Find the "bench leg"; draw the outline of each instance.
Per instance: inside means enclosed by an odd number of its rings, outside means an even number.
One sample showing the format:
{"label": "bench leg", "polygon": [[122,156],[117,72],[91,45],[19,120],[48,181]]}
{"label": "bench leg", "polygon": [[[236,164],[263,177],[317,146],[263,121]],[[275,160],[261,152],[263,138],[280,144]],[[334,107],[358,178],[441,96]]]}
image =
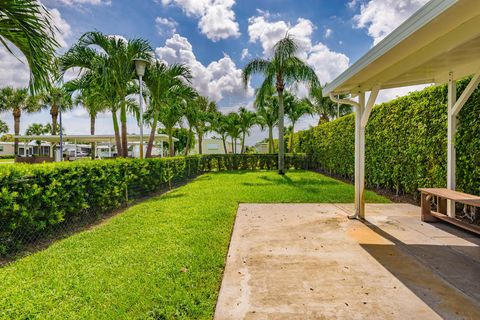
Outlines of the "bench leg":
{"label": "bench leg", "polygon": [[437,220],[436,218],[431,215],[431,204],[429,199],[427,199],[428,194],[422,192],[421,197],[421,220],[424,222],[436,222]]}
{"label": "bench leg", "polygon": [[443,214],[447,214],[447,199],[442,198],[438,197],[437,196],[438,206],[438,212]]}

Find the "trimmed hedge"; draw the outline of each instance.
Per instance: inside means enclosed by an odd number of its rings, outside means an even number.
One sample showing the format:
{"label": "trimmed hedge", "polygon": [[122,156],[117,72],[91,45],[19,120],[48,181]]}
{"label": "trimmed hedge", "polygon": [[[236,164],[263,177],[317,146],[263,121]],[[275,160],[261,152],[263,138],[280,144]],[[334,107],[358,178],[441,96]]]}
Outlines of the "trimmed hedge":
{"label": "trimmed hedge", "polygon": [[[429,87],[428,88],[377,106],[373,110],[366,128],[366,183],[370,186],[383,188],[402,193],[417,195],[417,187],[445,187],[447,170],[447,86]],[[296,134],[296,150],[310,154],[318,163],[320,168],[330,173],[339,175],[349,179],[354,179],[354,115],[352,114]],[[480,194],[480,89],[476,89],[460,113],[457,137],[457,189],[471,194]],[[457,83],[457,95],[460,96],[470,79],[465,79]]]}
{"label": "trimmed hedge", "polygon": [[[67,221],[76,221],[92,214],[98,216],[124,205],[130,200],[148,195],[163,188],[170,188],[173,183],[186,180],[207,171],[277,169],[277,155],[215,155],[146,159],[122,159],[95,161],[88,160],[75,162],[53,163],[35,165],[21,164],[0,166],[0,257],[18,250],[25,244],[41,238],[49,231]],[[310,164],[306,155],[287,155],[287,168],[306,169]]]}

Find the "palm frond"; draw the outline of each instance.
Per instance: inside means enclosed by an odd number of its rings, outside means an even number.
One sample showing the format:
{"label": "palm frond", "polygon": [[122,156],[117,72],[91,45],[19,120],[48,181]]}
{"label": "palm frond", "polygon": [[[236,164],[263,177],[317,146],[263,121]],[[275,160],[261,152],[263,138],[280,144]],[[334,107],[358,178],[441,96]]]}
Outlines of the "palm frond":
{"label": "palm frond", "polygon": [[262,59],[256,58],[258,59],[254,59],[247,64],[244,68],[242,72],[242,80],[245,88],[247,88],[248,84],[248,82],[251,76],[257,73],[267,73],[267,72],[270,68],[270,61],[263,59]]}

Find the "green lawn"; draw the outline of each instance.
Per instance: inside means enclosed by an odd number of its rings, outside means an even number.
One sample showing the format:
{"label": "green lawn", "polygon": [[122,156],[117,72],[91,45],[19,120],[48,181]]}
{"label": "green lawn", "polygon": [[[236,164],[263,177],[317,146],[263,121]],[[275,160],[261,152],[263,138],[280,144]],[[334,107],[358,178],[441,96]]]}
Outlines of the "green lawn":
{"label": "green lawn", "polygon": [[[0,269],[0,319],[141,319],[145,318],[168,319],[212,319],[237,206],[239,202],[353,202],[353,186],[311,172],[295,171],[283,177],[273,172],[237,172],[208,174],[198,177],[195,181],[166,194],[156,197],[132,207],[101,225],[58,242],[41,252],[31,255]],[[366,192],[366,200],[370,202],[388,202],[388,200],[371,192]]]}

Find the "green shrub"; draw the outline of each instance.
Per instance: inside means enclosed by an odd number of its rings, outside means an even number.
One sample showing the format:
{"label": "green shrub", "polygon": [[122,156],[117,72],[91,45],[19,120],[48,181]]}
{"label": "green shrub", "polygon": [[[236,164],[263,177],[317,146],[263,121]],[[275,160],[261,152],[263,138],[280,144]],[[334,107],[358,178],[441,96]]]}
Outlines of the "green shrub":
{"label": "green shrub", "polygon": [[[380,187],[402,193],[416,194],[418,187],[445,187],[447,170],[447,86],[429,87],[428,88],[377,106],[373,110],[366,128],[366,182],[368,186]],[[296,150],[309,154],[318,163],[319,167],[330,173],[337,174],[349,179],[354,178],[354,133],[355,123],[353,114],[296,134]],[[460,112],[457,138],[457,190],[480,195],[480,91],[478,88]],[[458,82],[457,94],[460,95],[470,80],[468,78]]]}
{"label": "green shrub", "polygon": [[[203,172],[231,170],[252,170],[263,169],[272,170],[277,168],[277,155],[214,155],[145,159],[122,159],[95,161],[88,160],[84,161],[40,164],[36,165],[22,164],[0,167],[0,256],[16,251],[26,243],[41,237],[54,227],[59,225],[66,220],[79,220],[88,215],[101,215],[126,204],[129,200],[146,196],[162,188],[171,187],[173,183],[195,176]],[[286,168],[303,169],[311,165],[304,154],[286,156]]]}
{"label": "green shrub", "polygon": [[13,159],[16,157],[13,155],[0,155],[0,159]]}

